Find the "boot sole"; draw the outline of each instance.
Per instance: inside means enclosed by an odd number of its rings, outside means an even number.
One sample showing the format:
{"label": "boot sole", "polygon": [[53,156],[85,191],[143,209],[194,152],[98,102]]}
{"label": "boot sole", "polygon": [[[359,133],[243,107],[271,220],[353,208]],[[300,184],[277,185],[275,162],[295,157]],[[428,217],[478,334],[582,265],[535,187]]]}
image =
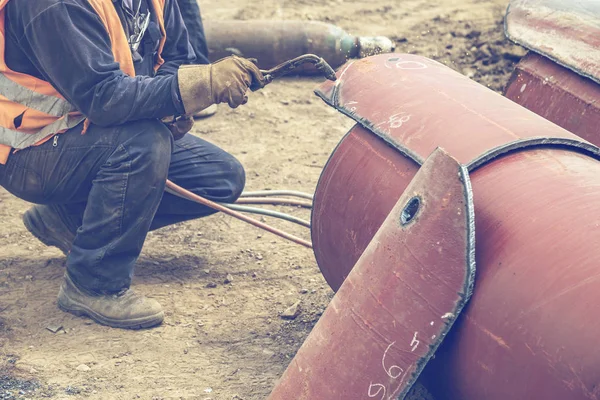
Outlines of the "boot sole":
{"label": "boot sole", "polygon": [[116,320],[105,317],[95,312],[84,305],[67,298],[61,288],[61,292],[58,299],[58,307],[62,310],[78,316],[88,317],[100,324],[116,328],[137,330],[138,329],[144,329],[156,326],[162,323],[164,319],[164,312],[162,311],[154,315],[142,318],[125,320]]}
{"label": "boot sole", "polygon": [[51,247],[55,247],[62,251],[64,255],[68,255],[69,251],[69,248],[59,241],[51,239],[48,235],[44,235],[46,230],[43,228],[41,229],[36,226],[32,220],[32,218],[27,211],[23,216],[23,222],[27,230],[37,239],[45,245]]}

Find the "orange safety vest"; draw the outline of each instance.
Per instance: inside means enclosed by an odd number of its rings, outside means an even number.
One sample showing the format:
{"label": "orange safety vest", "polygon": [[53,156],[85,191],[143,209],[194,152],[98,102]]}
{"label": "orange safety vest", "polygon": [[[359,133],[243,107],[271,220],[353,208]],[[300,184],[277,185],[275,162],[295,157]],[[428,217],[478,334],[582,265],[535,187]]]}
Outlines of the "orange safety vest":
{"label": "orange safety vest", "polygon": [[[22,149],[43,143],[58,133],[62,133],[82,122],[86,118],[49,83],[32,76],[10,70],[6,64],[5,55],[5,10],[9,0],[0,0],[0,164],[5,164],[11,149]],[[88,0],[104,24],[110,40],[115,61],[119,63],[121,71],[130,76],[136,76],[131,53],[126,35],[112,0]],[[159,68],[164,62],[161,55],[166,39],[164,24],[164,0],[150,0],[162,34],[159,46],[155,70]]]}

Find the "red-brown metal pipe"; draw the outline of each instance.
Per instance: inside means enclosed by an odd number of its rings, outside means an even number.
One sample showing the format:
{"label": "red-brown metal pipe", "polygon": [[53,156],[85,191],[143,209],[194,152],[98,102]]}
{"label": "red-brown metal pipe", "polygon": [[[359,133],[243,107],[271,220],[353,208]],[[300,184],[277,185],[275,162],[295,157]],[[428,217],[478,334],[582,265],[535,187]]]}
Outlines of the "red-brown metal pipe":
{"label": "red-brown metal pipe", "polygon": [[397,203],[290,364],[279,383],[270,395],[268,400],[290,400],[339,399],[350,400],[403,398],[447,334],[472,292],[475,270],[475,242],[473,203],[470,183],[467,170],[439,148],[427,160]]}
{"label": "red-brown metal pipe", "polygon": [[319,266],[334,289],[339,287],[426,157],[437,147],[441,147],[469,168],[473,187],[477,238],[477,276],[473,298],[451,334],[424,373],[441,399],[482,400],[529,399],[560,400],[600,399],[600,349],[597,345],[600,323],[595,317],[600,311],[600,280],[598,276],[600,232],[600,166],[597,148],[561,128],[440,64],[421,57],[406,55],[385,55],[354,62],[341,69],[336,84],[324,84],[318,94],[326,101],[358,122],[336,149],[323,172],[315,196],[312,223],[313,244]]}
{"label": "red-brown metal pipe", "polygon": [[532,51],[519,62],[507,86],[505,95],[512,100],[564,128],[595,144],[600,145],[600,81],[600,2],[593,0],[564,1],[560,0],[511,0],[505,17],[505,33],[509,39]]}
{"label": "red-brown metal pipe", "polygon": [[507,86],[505,95],[510,99],[543,117],[595,144],[600,146],[600,84],[573,71],[557,64],[553,61],[530,51],[519,63],[516,67]]}

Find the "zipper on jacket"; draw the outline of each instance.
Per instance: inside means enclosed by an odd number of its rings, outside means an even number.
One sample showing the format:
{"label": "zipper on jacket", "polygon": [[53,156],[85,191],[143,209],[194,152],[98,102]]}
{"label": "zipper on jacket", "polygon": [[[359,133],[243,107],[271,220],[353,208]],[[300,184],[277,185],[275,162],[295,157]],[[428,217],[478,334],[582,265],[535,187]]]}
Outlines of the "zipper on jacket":
{"label": "zipper on jacket", "polygon": [[55,135],[53,139],[53,147],[57,147],[58,145],[58,135]]}

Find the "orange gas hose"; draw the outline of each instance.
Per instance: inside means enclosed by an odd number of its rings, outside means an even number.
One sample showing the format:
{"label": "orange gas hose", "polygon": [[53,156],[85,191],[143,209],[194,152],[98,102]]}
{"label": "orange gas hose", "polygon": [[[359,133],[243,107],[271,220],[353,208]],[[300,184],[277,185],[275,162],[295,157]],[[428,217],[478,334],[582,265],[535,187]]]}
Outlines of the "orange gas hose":
{"label": "orange gas hose", "polygon": [[245,197],[237,200],[235,204],[260,204],[279,205],[283,205],[298,206],[308,208],[312,208],[312,202],[308,201],[296,200],[277,197]]}
{"label": "orange gas hose", "polygon": [[176,194],[191,201],[201,204],[231,216],[286,239],[303,246],[312,249],[312,244],[305,240],[270,226],[252,218],[246,216],[238,212],[229,209],[221,205],[193,193],[175,184],[169,180],[166,181],[166,187]]}

